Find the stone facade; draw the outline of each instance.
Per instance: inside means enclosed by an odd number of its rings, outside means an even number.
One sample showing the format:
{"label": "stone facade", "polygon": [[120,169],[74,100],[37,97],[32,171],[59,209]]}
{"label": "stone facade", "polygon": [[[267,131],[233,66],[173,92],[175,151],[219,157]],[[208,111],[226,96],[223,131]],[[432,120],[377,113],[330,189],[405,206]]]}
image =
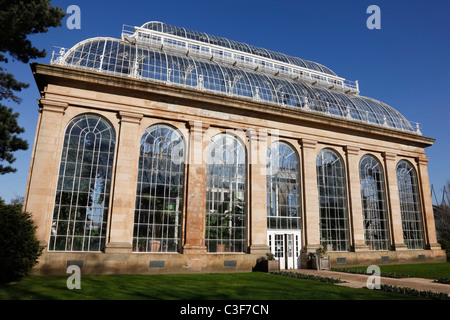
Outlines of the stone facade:
{"label": "stone facade", "polygon": [[[316,164],[317,153],[324,148],[334,149],[344,160],[346,170],[350,250],[346,252],[328,252],[332,266],[445,261],[445,252],[437,245],[428,176],[425,149],[433,144],[434,140],[414,134],[309,112],[163,84],[65,67],[33,64],[32,69],[41,94],[39,101],[39,115],[26,192],[24,211],[31,212],[37,226],[37,237],[46,249],[33,272],[42,274],[57,273],[64,274],[69,264],[81,264],[85,273],[171,273],[194,272],[240,272],[251,271],[257,259],[270,250],[267,241],[266,150],[271,141],[281,140],[291,144],[299,156],[302,218],[301,267],[307,267],[308,254],[320,247],[319,211]],[[74,117],[87,113],[99,115],[110,122],[116,133],[116,146],[112,176],[105,250],[98,252],[50,251],[48,246],[65,130],[68,124]],[[186,158],[180,251],[172,253],[149,253],[133,252],[133,230],[140,144],[140,137],[149,126],[161,123],[168,124],[179,130],[186,142]],[[206,164],[204,152],[212,136],[217,132],[232,132],[245,144],[247,160],[247,189],[246,253],[208,253],[205,242],[206,190]],[[382,163],[385,177],[389,223],[390,249],[385,251],[371,250],[365,243],[358,163],[364,154],[371,154]],[[404,244],[396,172],[396,165],[400,159],[409,160],[417,172],[425,245],[424,250],[408,250]]]}

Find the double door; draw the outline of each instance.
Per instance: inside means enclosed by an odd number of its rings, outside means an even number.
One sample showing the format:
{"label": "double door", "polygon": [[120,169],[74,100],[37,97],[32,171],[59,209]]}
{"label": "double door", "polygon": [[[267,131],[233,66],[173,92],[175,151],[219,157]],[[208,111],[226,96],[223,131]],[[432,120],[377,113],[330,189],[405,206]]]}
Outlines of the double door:
{"label": "double door", "polygon": [[286,231],[280,230],[273,231],[269,230],[268,233],[268,244],[271,250],[275,257],[275,259],[280,261],[280,269],[295,269],[300,268],[300,260],[301,238],[301,231],[294,231],[290,230]]}

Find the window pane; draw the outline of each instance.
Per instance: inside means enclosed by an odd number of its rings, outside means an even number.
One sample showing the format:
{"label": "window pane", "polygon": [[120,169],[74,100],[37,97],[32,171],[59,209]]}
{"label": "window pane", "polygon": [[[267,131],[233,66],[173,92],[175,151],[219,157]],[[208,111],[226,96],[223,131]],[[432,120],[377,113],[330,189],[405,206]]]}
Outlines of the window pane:
{"label": "window pane", "polygon": [[[115,142],[115,132],[109,123],[100,116],[88,114],[75,117],[69,124],[66,130],[60,166],[51,231],[49,246],[49,251],[103,251],[105,246],[107,213],[109,206],[109,197]],[[109,156],[105,158],[101,155],[106,152]],[[109,146],[106,150],[100,146]]]}
{"label": "window pane", "polygon": [[388,221],[386,208],[385,185],[383,171],[381,165],[373,156],[367,155],[362,157],[360,164],[360,172],[361,194],[365,233],[365,241],[371,250],[389,250],[388,225]]}
{"label": "window pane", "polygon": [[219,134],[213,137],[208,147],[207,170],[206,232],[205,236],[206,240],[206,245],[209,252],[245,252],[246,248],[246,170],[245,149],[242,143],[238,139],[231,135],[225,134]]}
{"label": "window pane", "polygon": [[300,191],[298,170],[299,166],[298,158],[296,152],[287,144],[280,142],[275,142],[268,148],[267,155],[267,211],[268,219],[267,223],[269,229],[301,229],[301,209],[299,197]]}
{"label": "window pane", "polygon": [[319,194],[319,203],[320,225],[321,243],[329,251],[349,251],[349,238],[347,208],[345,172],[342,160],[335,152],[329,149],[322,149],[318,155],[316,163],[318,188]]}
{"label": "window pane", "polygon": [[156,125],[147,129],[141,138],[141,142],[136,200],[133,242],[133,250],[144,252],[177,252],[180,246],[182,213],[183,208],[184,172],[184,140],[178,131],[166,125]]}
{"label": "window pane", "polygon": [[409,162],[402,160],[397,164],[397,178],[401,210],[403,233],[405,243],[409,249],[424,249],[424,238],[420,208],[419,198],[417,188],[417,178],[415,170]]}

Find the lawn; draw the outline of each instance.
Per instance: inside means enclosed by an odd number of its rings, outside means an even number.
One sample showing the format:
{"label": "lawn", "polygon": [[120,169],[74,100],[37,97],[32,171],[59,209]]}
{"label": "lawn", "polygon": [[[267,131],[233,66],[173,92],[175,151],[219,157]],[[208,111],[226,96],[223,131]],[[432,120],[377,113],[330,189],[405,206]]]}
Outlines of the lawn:
{"label": "lawn", "polygon": [[67,276],[29,276],[17,283],[0,286],[0,300],[398,300],[417,299],[409,296],[387,293],[379,290],[357,289],[334,285],[311,280],[289,278],[284,276],[256,272],[252,273],[220,274],[138,275],[81,275],[81,289],[69,290],[66,285]]}
{"label": "lawn", "polygon": [[[392,273],[408,275],[412,277],[431,279],[436,279],[443,278],[450,279],[450,262],[445,262],[443,263],[417,264],[391,265],[386,265],[380,266],[380,271],[383,273]],[[344,268],[350,270],[355,270],[366,271],[367,267],[356,267],[352,268]]]}

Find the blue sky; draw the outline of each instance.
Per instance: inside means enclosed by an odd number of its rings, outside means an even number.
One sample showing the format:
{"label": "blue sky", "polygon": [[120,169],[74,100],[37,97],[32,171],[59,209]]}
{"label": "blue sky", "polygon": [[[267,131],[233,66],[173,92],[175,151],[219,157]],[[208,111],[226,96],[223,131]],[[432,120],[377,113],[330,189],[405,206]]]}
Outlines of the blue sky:
{"label": "blue sky", "polygon": [[[62,27],[50,29],[48,33],[30,37],[35,46],[48,52],[47,57],[32,62],[49,63],[53,46],[70,47],[85,39],[100,36],[120,37],[123,25],[139,26],[149,21],[160,21],[170,24],[229,38],[320,63],[330,68],[340,76],[350,80],[359,80],[361,95],[368,96],[387,103],[403,114],[408,120],[421,123],[422,135],[436,139],[435,145],[427,149],[430,181],[440,198],[443,187],[450,177],[450,96],[450,0],[415,1],[393,0],[319,0],[313,1],[295,0],[229,0],[223,1],[211,0],[129,1],[97,0],[93,1],[71,0],[55,1],[51,3],[66,10],[70,5],[78,5],[81,11],[81,29],[68,29],[64,18]],[[16,196],[24,196],[38,116],[37,100],[40,96],[28,65],[17,62],[11,62],[4,66],[21,81],[30,83],[30,87],[18,94],[23,100],[21,104],[2,102],[20,113],[19,123],[27,131],[20,136],[29,142],[30,148],[26,151],[16,152],[17,173],[0,176],[0,196],[7,201]],[[370,5],[377,5],[381,10],[381,29],[369,30],[365,24],[370,15],[365,12]]]}

